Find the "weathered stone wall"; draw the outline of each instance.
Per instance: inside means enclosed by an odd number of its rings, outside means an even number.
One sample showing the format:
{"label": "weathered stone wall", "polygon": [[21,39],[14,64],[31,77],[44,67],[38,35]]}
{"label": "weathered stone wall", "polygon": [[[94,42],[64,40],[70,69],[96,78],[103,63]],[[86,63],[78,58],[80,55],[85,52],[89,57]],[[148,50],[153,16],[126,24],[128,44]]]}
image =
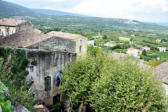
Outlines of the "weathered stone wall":
{"label": "weathered stone wall", "polygon": [[34,28],[33,27],[33,25],[29,22],[24,22],[16,26],[5,26],[1,25],[3,26],[0,25],[0,36],[2,36],[4,38],[7,36],[14,34],[19,31],[24,31],[30,29]]}
{"label": "weathered stone wall", "polygon": [[[54,84],[54,79],[57,73],[63,70],[63,69],[69,61],[75,61],[76,59],[76,53],[65,52],[57,51],[36,50],[35,50],[26,50],[27,54],[27,59],[28,59],[30,63],[27,69],[29,72],[29,76],[28,74],[27,80],[32,81],[34,82],[31,87],[32,87],[33,91],[37,93],[38,94],[37,98],[43,102],[45,102],[46,105],[52,105],[53,103],[53,97],[60,93],[60,91],[58,87]],[[51,85],[51,90],[45,90],[45,79],[46,77],[50,77],[51,79],[51,81],[49,85]],[[36,65],[32,65],[32,62],[36,62]]]}
{"label": "weathered stone wall", "polygon": [[16,27],[10,27],[4,26],[0,26],[0,36],[4,37],[12,34],[16,33]]}
{"label": "weathered stone wall", "polygon": [[34,27],[32,23],[28,22],[24,22],[20,24],[16,27],[16,32],[21,31],[30,30],[28,29],[33,29],[33,27]]}
{"label": "weathered stone wall", "polygon": [[70,40],[57,37],[51,37],[53,38],[49,38],[34,45],[32,45],[32,47],[38,49],[53,50],[59,50],[63,51],[74,52],[75,54],[76,48],[76,42]]}
{"label": "weathered stone wall", "polygon": [[75,40],[76,44],[76,52],[78,55],[79,56],[85,56],[87,53],[88,39],[85,37],[81,38],[79,38]]}

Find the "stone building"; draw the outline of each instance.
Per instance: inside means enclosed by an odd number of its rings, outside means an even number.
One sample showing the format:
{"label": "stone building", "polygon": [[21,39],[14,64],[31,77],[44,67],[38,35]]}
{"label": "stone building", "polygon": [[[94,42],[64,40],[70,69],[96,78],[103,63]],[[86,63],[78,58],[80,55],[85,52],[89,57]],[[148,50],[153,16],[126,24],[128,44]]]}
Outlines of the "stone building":
{"label": "stone building", "polygon": [[29,74],[26,80],[32,83],[31,89],[32,87],[33,93],[34,91],[37,95],[37,101],[39,101],[39,103],[44,103],[47,105],[51,105],[56,102],[58,102],[62,96],[62,92],[59,90],[59,86],[61,85],[60,79],[61,80],[62,75],[62,71],[63,69],[69,61],[75,61],[76,59],[76,53],[60,51],[53,51],[34,49],[28,49],[26,50],[27,56],[27,58],[29,61],[30,62],[27,68],[27,69],[29,72]]}
{"label": "stone building", "polygon": [[144,50],[148,51],[152,49],[151,48],[147,46],[145,46],[141,49]]}
{"label": "stone building", "polygon": [[23,20],[19,20],[10,18],[10,19],[5,18],[1,18],[0,21],[0,37],[4,38],[5,37],[13,34],[17,32],[22,30],[26,30],[33,27],[33,25],[29,22]]}
{"label": "stone building", "polygon": [[88,39],[89,38],[80,35],[67,33],[62,32],[52,31],[53,32],[49,32],[48,35],[53,36],[59,37],[65,39],[70,40],[76,43],[76,45],[75,52],[76,52],[78,56],[83,56],[87,54]]}
{"label": "stone building", "polygon": [[112,47],[116,46],[116,42],[112,41],[105,43],[104,46],[111,47]]}
{"label": "stone building", "polygon": [[128,48],[127,53],[127,54],[131,56],[138,57],[139,51],[138,49],[132,48]]}
{"label": "stone building", "polygon": [[[47,105],[51,105],[59,100],[61,96],[61,92],[58,87],[62,83],[60,82],[62,75],[62,71],[63,69],[69,61],[75,61],[77,56],[85,55],[87,52],[87,38],[79,35],[69,34],[61,32],[60,31],[57,35],[45,34],[44,34],[40,31],[34,28],[32,24],[28,22],[19,22],[15,25],[14,26],[12,21],[10,25],[16,29],[10,33],[11,34],[4,35],[4,31],[3,30],[3,35],[0,39],[0,45],[5,46],[9,46],[13,48],[21,48],[26,50],[27,58],[30,62],[28,67],[26,68],[29,72],[29,74],[27,78],[27,81],[32,82],[32,86],[31,87],[36,94],[37,92],[37,99],[40,103],[44,103]],[[9,27],[10,26],[9,22],[6,26],[4,25],[5,27]],[[3,19],[3,22],[0,24],[5,24]]]}
{"label": "stone building", "polygon": [[72,60],[76,60],[76,52],[75,54],[76,43],[73,41],[66,39],[53,36],[46,35],[40,32],[39,30],[35,29],[28,29],[30,30],[23,31],[19,31],[14,34],[11,35],[0,39],[0,44],[4,46],[9,46],[15,48],[29,48],[25,50],[27,51],[27,58],[28,59],[30,63],[27,69],[29,72],[27,79],[29,82],[33,82],[31,87],[33,90],[37,95],[37,99],[40,103],[44,103],[47,105],[52,105],[52,103],[57,101],[54,99],[60,99],[57,97],[61,97],[61,92],[58,87],[59,85],[60,84],[56,84],[56,80],[61,80],[61,76],[62,74],[61,72],[67,63]]}
{"label": "stone building", "polygon": [[161,52],[166,52],[166,47],[158,47],[158,50]]}

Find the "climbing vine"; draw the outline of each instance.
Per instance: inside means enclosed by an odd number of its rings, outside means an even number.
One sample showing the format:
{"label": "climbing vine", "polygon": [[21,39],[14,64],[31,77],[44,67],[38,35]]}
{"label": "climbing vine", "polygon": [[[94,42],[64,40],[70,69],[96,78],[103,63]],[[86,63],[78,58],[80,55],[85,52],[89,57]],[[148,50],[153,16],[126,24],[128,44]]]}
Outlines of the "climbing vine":
{"label": "climbing vine", "polygon": [[11,100],[13,104],[18,103],[19,103],[24,106],[28,108],[29,110],[33,111],[34,97],[33,99],[31,90],[27,89],[28,85],[26,82],[26,77],[28,74],[28,70],[27,72],[26,68],[29,62],[28,61],[26,58],[26,55],[25,50],[21,49],[14,49],[6,47],[0,47],[0,67],[0,79],[9,90],[10,92],[10,100]]}

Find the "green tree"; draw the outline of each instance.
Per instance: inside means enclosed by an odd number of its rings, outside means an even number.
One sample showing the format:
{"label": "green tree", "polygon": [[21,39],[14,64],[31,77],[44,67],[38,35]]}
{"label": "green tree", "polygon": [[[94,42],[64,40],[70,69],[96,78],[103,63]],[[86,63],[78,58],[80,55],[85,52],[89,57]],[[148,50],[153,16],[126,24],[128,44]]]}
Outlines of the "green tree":
{"label": "green tree", "polygon": [[106,40],[108,38],[107,35],[103,35],[102,39],[103,37],[103,40]]}
{"label": "green tree", "polygon": [[63,78],[62,82],[63,84],[61,88],[70,98],[71,102],[72,102],[74,107],[78,107],[80,104],[80,109],[83,108],[84,108],[90,103],[89,101],[89,97],[91,94],[92,83],[100,77],[101,70],[103,67],[105,58],[106,58],[104,53],[101,53],[101,51],[99,49],[91,47],[90,50],[95,52],[89,52],[87,57],[79,59],[75,63],[73,62],[69,63],[63,72]]}
{"label": "green tree", "polygon": [[146,50],[143,50],[142,53],[142,55],[147,56],[147,54]]}
{"label": "green tree", "polygon": [[96,111],[97,112],[165,112],[166,110],[166,106],[167,102],[165,92],[160,83],[152,76],[152,72],[148,70],[144,70],[136,63],[131,62],[131,60],[126,60],[115,63],[112,63],[111,59],[108,59],[105,63],[101,76],[100,80],[95,81],[93,85],[92,86],[92,93],[93,93],[90,97],[90,102],[92,102],[92,106]]}

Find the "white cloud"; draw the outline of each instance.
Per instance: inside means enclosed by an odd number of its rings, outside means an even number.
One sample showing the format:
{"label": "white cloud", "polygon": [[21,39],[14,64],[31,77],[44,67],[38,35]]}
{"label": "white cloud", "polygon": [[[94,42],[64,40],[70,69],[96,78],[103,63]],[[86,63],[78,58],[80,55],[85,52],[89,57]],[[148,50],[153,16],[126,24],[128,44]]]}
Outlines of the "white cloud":
{"label": "white cloud", "polygon": [[5,1],[9,1],[23,5],[27,7],[34,8],[38,8],[43,9],[41,8],[50,9],[60,10],[64,11],[77,13],[84,14],[92,16],[104,17],[117,18],[131,19],[135,19],[143,21],[159,22],[161,21],[168,22],[168,0],[7,0]]}
{"label": "white cloud", "polygon": [[[168,0],[84,0],[77,6],[75,7],[70,11],[74,12],[81,13],[85,14],[90,15],[101,17],[109,17],[122,18],[126,18],[131,19],[129,18],[136,19],[141,19],[145,20],[145,16],[146,18],[151,19],[147,17],[146,16],[149,14],[153,15],[155,12],[155,16],[156,15],[160,13],[167,12],[168,10]],[[137,16],[140,15],[142,16]],[[143,16],[144,14],[144,18]]]}
{"label": "white cloud", "polygon": [[62,2],[66,0],[64,0],[51,0],[51,2]]}

